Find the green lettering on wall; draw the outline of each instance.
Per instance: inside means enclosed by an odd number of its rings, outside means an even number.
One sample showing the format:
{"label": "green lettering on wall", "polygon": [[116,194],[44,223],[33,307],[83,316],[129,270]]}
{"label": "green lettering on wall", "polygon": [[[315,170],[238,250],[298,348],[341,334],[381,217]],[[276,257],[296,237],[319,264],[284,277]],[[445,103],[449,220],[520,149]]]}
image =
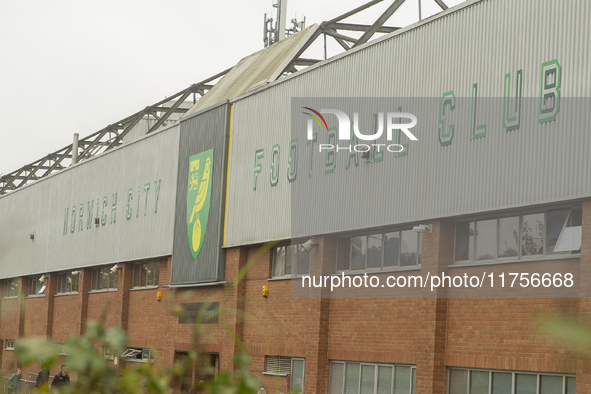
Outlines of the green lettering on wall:
{"label": "green lettering on wall", "polygon": [[555,59],[550,61],[543,63],[541,69],[541,85],[540,100],[539,123],[543,123],[555,120],[556,117],[559,111],[561,78],[561,67],[559,61]]}
{"label": "green lettering on wall", "polygon": [[258,161],[264,157],[264,149],[259,149],[255,151],[254,176],[253,179],[253,190],[256,190],[257,176],[262,170],[262,164]]}
{"label": "green lettering on wall", "polygon": [[478,88],[477,83],[474,83],[472,87],[471,113],[470,130],[470,139],[472,140],[482,138],[486,136],[486,131],[487,125],[485,124],[477,125],[477,96]]}
{"label": "green lettering on wall", "polygon": [[270,185],[273,187],[278,184],[279,176],[280,154],[280,148],[277,144],[272,147],[271,155],[270,174]]}
{"label": "green lettering on wall", "polygon": [[313,150],[314,150],[313,146],[317,141],[317,132],[313,132],[313,136],[312,140],[307,140],[307,145],[309,146],[308,155],[309,153],[308,160],[308,178],[311,178],[312,174],[313,158]]}
{"label": "green lettering on wall", "polygon": [[159,199],[159,194],[161,183],[161,179],[157,180],[159,181],[154,181],[155,202],[155,214],[157,214],[158,203]]}
{"label": "green lettering on wall", "polygon": [[130,220],[132,216],[132,210],[131,203],[133,199],[133,188],[129,188],[127,194],[127,200],[126,219],[129,220]]}
{"label": "green lettering on wall", "polygon": [[327,144],[333,145],[333,149],[325,149],[325,155],[324,172],[325,174],[334,172],[336,165],[336,146],[338,142],[337,137],[336,127],[328,128],[327,139]]}
{"label": "green lettering on wall", "polygon": [[94,201],[94,199],[93,199],[87,202],[87,229],[91,229],[93,221]]}
{"label": "green lettering on wall", "polygon": [[288,154],[288,165],[287,178],[290,183],[295,181],[297,177],[298,147],[298,140],[293,138],[290,142]]}
{"label": "green lettering on wall", "polygon": [[147,214],[148,198],[149,197],[150,183],[146,183],[144,186],[145,200],[144,212],[144,216],[148,215]]}
{"label": "green lettering on wall", "polygon": [[510,91],[511,79],[511,74],[507,73],[505,76],[503,110],[503,124],[506,132],[520,128],[522,93],[522,71],[521,69],[517,71],[514,104],[514,106],[511,105]]}
{"label": "green lettering on wall", "polygon": [[449,119],[451,112],[455,110],[456,100],[453,90],[444,93],[440,102],[439,110],[439,122],[438,129],[439,141],[441,146],[446,146],[451,145],[454,137],[455,126],[454,124],[450,124]]}

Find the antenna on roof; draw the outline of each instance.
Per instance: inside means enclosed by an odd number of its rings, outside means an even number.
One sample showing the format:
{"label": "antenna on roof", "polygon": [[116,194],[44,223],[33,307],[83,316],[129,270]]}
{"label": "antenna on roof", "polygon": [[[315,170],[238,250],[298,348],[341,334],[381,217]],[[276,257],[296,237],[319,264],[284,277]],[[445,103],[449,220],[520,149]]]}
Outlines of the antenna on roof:
{"label": "antenna on roof", "polygon": [[305,27],[305,18],[299,23],[295,17],[289,22],[293,25],[289,28],[286,28],[287,0],[275,0],[273,7],[277,9],[277,20],[274,20],[272,17],[268,18],[266,12],[264,18],[264,47],[267,47],[279,41],[304,29]]}

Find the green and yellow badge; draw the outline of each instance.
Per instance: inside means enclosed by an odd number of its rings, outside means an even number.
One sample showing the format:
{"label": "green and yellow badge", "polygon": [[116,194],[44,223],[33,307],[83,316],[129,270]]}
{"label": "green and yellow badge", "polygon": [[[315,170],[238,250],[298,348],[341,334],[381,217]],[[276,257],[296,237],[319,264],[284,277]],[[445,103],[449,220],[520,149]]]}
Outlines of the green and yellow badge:
{"label": "green and yellow badge", "polygon": [[191,156],[189,162],[188,184],[187,195],[187,214],[188,238],[192,256],[196,259],[200,252],[206,232],[209,214],[213,163],[213,149]]}

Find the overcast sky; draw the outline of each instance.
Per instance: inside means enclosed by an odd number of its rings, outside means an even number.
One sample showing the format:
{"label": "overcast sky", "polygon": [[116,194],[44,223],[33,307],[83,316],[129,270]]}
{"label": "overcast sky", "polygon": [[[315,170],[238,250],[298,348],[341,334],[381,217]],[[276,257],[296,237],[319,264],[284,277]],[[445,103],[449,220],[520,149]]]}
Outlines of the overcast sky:
{"label": "overcast sky", "polygon": [[[191,85],[234,65],[242,58],[263,48],[263,19],[265,13],[271,14],[273,0],[228,0],[224,1],[182,0],[155,1],[151,0],[111,0],[91,1],[69,0],[0,0],[0,174],[7,174],[71,143],[73,133],[79,133],[81,138],[89,135]],[[306,17],[306,26],[333,18],[366,2],[362,0],[289,0],[287,19]],[[407,25],[418,20],[418,0],[408,0],[390,21],[388,25]],[[387,0],[378,6],[354,18],[353,22],[370,24],[392,0]],[[432,0],[422,0],[423,18],[439,10]],[[451,7],[463,0],[443,0]]]}

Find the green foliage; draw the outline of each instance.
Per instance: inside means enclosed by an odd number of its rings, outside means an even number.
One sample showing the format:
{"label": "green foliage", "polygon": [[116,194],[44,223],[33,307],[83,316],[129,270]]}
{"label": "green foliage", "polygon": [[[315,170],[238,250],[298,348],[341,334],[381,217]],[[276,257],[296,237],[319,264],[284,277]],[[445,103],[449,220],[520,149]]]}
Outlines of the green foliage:
{"label": "green foliage", "polygon": [[[66,340],[63,347],[44,338],[21,338],[15,350],[18,363],[24,367],[34,364],[57,371],[64,360],[59,351],[65,352],[70,373],[75,376],[70,385],[51,391],[59,394],[79,393],[96,394],[143,393],[158,394],[171,393],[171,382],[178,382],[186,375],[195,375],[196,391],[220,394],[232,394],[237,393],[256,394],[262,383],[248,371],[249,357],[244,354],[239,354],[234,358],[234,371],[222,371],[216,376],[210,365],[207,354],[201,350],[200,341],[205,334],[204,324],[193,324],[193,348],[189,350],[186,357],[176,362],[172,368],[155,368],[151,362],[134,363],[120,358],[118,366],[110,359],[103,356],[102,348],[109,349],[111,355],[120,355],[127,349],[128,337],[125,331],[118,327],[106,328],[98,322],[88,321],[85,334],[81,337],[71,337]],[[209,304],[205,304],[196,316],[196,323],[204,322],[208,319],[219,317],[220,325],[235,342],[237,348],[244,353],[244,346],[227,321],[223,318],[225,301],[236,289],[253,263],[266,251],[276,243],[267,243],[254,253],[227,289],[227,294],[219,302],[220,309],[212,315],[211,311],[206,314]],[[187,313],[177,302],[173,302],[172,315],[183,316]],[[193,297],[188,291],[177,294],[180,299]],[[48,392],[49,388],[45,386],[37,392]]]}
{"label": "green foliage", "polygon": [[[213,372],[202,359],[203,354],[195,350],[190,351],[186,360],[175,364],[173,368],[155,368],[152,363],[128,363],[120,359],[120,366],[115,365],[113,361],[103,357],[102,352],[98,352],[102,344],[107,344],[117,354],[121,354],[127,346],[127,334],[119,328],[106,329],[97,322],[89,322],[85,336],[79,337],[71,337],[66,340],[63,349],[67,355],[67,362],[70,372],[77,376],[71,385],[51,391],[57,393],[84,393],[95,394],[118,393],[144,393],[159,394],[170,393],[171,382],[176,381],[188,371],[192,371],[193,365],[198,365],[197,378],[212,376]],[[211,393],[256,393],[261,384],[259,380],[253,377],[248,370],[248,356],[239,354],[235,360],[235,373],[223,371],[210,381],[200,383],[201,389]],[[40,363],[43,367],[57,370],[60,365],[59,358],[60,346],[43,338],[22,338],[16,350],[17,359],[25,367],[34,363]],[[48,392],[47,387],[40,390],[40,392]]]}
{"label": "green foliage", "polygon": [[578,352],[587,352],[591,351],[591,326],[588,322],[584,322],[565,316],[547,316],[541,320],[541,327],[542,331],[560,340],[568,345],[574,350]]}

